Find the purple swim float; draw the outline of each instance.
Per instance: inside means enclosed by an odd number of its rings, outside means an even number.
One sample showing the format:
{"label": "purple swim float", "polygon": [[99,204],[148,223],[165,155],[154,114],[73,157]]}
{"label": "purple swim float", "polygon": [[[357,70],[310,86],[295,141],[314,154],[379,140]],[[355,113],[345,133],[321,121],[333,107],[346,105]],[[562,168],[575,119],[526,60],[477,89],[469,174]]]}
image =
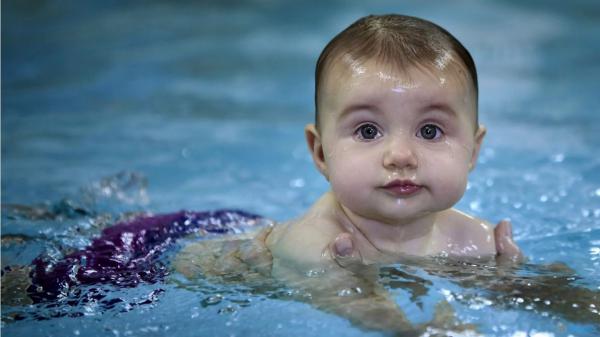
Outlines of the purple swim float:
{"label": "purple swim float", "polygon": [[130,221],[118,223],[103,230],[100,236],[92,241],[91,245],[82,250],[69,254],[56,263],[49,263],[42,255],[33,261],[32,284],[28,290],[29,295],[35,303],[55,299],[68,291],[72,286],[104,283],[123,287],[133,287],[142,282],[154,283],[163,279],[169,269],[158,259],[168,246],[183,236],[200,231],[224,234],[242,231],[244,227],[256,226],[263,217],[238,210],[216,210],[218,211],[198,212],[182,211],[175,213],[141,217]]}

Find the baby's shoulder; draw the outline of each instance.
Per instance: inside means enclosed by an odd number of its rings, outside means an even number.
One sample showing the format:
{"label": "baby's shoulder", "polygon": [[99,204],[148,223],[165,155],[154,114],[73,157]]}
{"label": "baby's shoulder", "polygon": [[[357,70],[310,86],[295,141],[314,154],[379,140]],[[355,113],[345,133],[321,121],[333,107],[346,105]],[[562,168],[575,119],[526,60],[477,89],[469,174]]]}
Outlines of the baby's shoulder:
{"label": "baby's shoulder", "polygon": [[274,262],[283,261],[291,267],[300,270],[308,270],[317,266],[322,265],[324,261],[328,259],[328,245],[340,232],[339,227],[330,223],[325,219],[309,219],[304,218],[276,226],[267,240],[267,246],[271,252]]}
{"label": "baby's shoulder", "polygon": [[460,252],[460,255],[480,255],[495,254],[496,250],[494,236],[494,226],[485,220],[472,216],[455,209],[450,209],[441,214],[440,223],[440,227],[446,237],[448,237],[448,241],[453,243]]}

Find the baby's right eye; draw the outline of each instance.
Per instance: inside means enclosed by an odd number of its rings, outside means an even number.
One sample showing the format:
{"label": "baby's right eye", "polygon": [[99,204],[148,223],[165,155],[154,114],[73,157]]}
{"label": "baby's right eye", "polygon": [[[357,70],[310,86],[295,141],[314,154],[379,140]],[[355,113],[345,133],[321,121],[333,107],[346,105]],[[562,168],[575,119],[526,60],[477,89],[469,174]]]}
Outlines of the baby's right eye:
{"label": "baby's right eye", "polygon": [[363,140],[372,140],[380,136],[380,132],[376,126],[370,123],[367,123],[362,125],[357,129],[356,133],[359,138]]}

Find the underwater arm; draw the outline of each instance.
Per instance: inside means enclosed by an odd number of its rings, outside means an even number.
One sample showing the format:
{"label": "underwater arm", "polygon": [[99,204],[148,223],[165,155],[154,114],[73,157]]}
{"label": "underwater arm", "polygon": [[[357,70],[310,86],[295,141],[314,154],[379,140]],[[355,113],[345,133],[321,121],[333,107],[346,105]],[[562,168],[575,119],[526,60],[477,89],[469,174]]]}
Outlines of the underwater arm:
{"label": "underwater arm", "polygon": [[462,324],[455,316],[452,307],[445,301],[441,302],[436,306],[434,317],[431,321],[421,324],[413,324],[398,305],[390,292],[383,287],[379,279],[379,267],[375,265],[369,265],[364,263],[349,233],[341,233],[328,246],[324,256],[331,259],[323,261],[323,268],[317,272],[303,273],[294,268],[290,268],[276,259],[273,264],[276,274],[285,277],[284,283],[302,291],[299,300],[304,301],[323,311],[332,313],[345,318],[362,329],[393,332],[395,335],[408,336],[422,335],[428,327],[448,330],[463,331],[474,327]]}
{"label": "underwater arm", "polygon": [[196,242],[187,246],[176,256],[173,264],[176,271],[193,280],[200,278],[213,279],[220,282],[233,282],[240,283],[270,278],[272,262],[272,257],[264,242],[273,227],[267,227],[252,235],[232,236],[223,238]]}
{"label": "underwater arm", "polygon": [[561,263],[555,263],[548,265],[523,264],[519,269],[498,270],[503,273],[497,280],[490,283],[489,289],[496,293],[495,297],[498,304],[511,307],[516,305],[540,312],[552,313],[552,314],[570,321],[575,322],[600,325],[600,292],[591,284],[586,284],[572,269]]}
{"label": "underwater arm", "polygon": [[[347,238],[343,235],[334,239],[327,248],[331,253],[329,264],[315,269],[316,273],[305,273],[296,268],[285,259],[274,258],[266,247],[265,240],[270,233],[270,228],[258,233],[254,238],[236,237],[223,240],[207,240],[188,245],[179,253],[174,262],[175,269],[191,280],[203,277],[217,282],[240,283],[265,289],[272,285],[280,284],[299,290],[299,295],[295,300],[306,302],[318,309],[338,315],[365,329],[396,332],[407,336],[422,333],[425,325],[412,325],[389,292],[380,285],[378,277],[378,268],[372,265],[365,265],[352,245],[349,248]],[[437,306],[435,319],[427,325],[443,327],[458,327],[450,306]]]}
{"label": "underwater arm", "polygon": [[383,331],[388,331],[398,333],[404,336],[419,335],[422,331],[419,327],[415,326],[407,319],[405,314],[398,306],[390,294],[374,280],[362,279],[354,275],[345,275],[342,280],[322,279],[314,280],[314,284],[303,285],[311,295],[311,305],[323,311],[332,313],[345,318],[355,325],[365,329]]}

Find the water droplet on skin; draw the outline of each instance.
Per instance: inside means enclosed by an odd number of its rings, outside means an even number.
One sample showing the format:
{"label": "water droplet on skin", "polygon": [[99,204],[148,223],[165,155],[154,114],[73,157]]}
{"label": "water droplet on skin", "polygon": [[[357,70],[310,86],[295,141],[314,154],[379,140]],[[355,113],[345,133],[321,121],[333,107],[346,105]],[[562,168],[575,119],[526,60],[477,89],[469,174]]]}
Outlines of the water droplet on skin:
{"label": "water droplet on skin", "polygon": [[353,288],[345,288],[338,291],[337,296],[342,297],[348,297],[362,294],[362,289],[359,287],[355,287]]}
{"label": "water droplet on skin", "polygon": [[337,296],[342,297],[346,297],[351,296],[352,293],[350,289],[346,288],[341,290],[337,293]]}

